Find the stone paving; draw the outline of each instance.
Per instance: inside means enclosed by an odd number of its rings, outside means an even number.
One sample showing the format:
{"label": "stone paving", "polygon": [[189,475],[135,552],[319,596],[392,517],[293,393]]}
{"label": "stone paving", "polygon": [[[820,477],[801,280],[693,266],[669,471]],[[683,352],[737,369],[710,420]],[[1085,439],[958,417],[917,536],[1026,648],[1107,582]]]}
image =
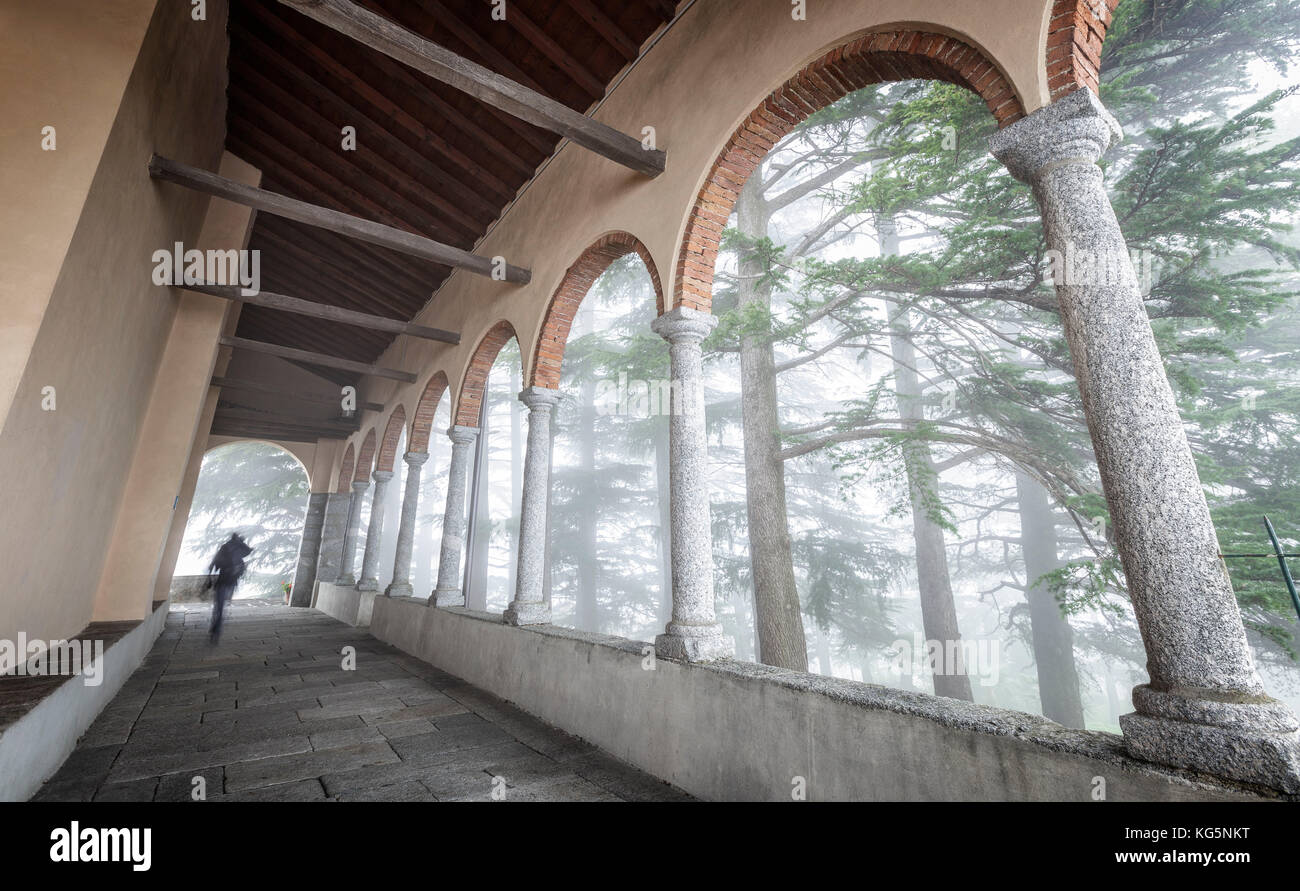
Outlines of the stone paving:
{"label": "stone paving", "polygon": [[[79,742],[77,749],[32,799],[55,801],[191,801],[196,777],[204,777],[207,801],[471,801],[587,801],[689,800],[686,794],[464,682],[317,611],[284,607],[276,601],[234,601],[220,645],[207,643],[207,605],[173,605],[157,646]],[[355,670],[344,670],[342,650],[355,647]]]}

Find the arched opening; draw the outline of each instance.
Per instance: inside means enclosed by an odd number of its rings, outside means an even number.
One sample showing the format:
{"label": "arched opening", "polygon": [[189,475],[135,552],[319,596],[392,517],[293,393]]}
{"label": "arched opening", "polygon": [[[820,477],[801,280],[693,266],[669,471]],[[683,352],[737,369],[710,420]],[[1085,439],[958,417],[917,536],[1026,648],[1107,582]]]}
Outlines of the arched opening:
{"label": "arched opening", "polygon": [[503,611],[513,597],[517,565],[516,561],[526,432],[526,410],[517,397],[523,386],[523,365],[518,341],[510,324],[503,321],[494,326],[480,343],[465,375],[456,411],[457,425],[478,428],[468,486],[468,516],[463,584],[466,606],[473,609]]}
{"label": "arched opening", "polygon": [[671,389],[665,344],[649,327],[661,305],[658,278],[647,253],[635,239],[618,232],[599,241],[568,272],[549,309],[542,336],[550,355],[539,354],[534,383],[557,389],[564,395],[554,417],[550,506],[549,581],[553,623],[635,639],[650,639],[665,626],[670,614],[671,566],[669,553],[667,416]]}
{"label": "arched opening", "polygon": [[359,580],[362,570],[362,564],[369,529],[371,509],[373,504],[374,488],[372,476],[375,467],[374,462],[376,450],[376,432],[373,427],[367,433],[359,450],[356,467],[353,476],[353,484],[364,483],[365,487],[361,493],[356,532],[354,561],[354,574]]}
{"label": "arched opening", "polygon": [[431,595],[438,571],[452,447],[446,433],[451,424],[451,401],[445,375],[439,372],[422,397],[412,428],[412,451],[428,453],[428,458],[422,468],[412,550],[411,579],[413,596],[425,600]]}
{"label": "arched opening", "polygon": [[203,456],[175,574],[183,576],[204,576],[215,551],[234,532],[241,534],[254,549],[248,560],[248,570],[234,596],[238,598],[269,597],[284,599],[283,585],[292,584],[301,540],[310,486],[306,469],[295,455],[276,445],[258,441],[243,441],[218,445]]}
{"label": "arched opening", "polygon": [[350,442],[347,446],[342,460],[335,490],[339,494],[348,494],[353,480],[356,459],[354,447]]}
{"label": "arched opening", "polygon": [[[794,592],[809,668],[857,679],[929,690],[1042,714],[1066,724],[1115,730],[1148,658],[1128,598],[1051,279],[1077,259],[1047,256],[1032,197],[987,156],[986,139],[1005,120],[947,84],[882,77],[895,83],[856,90],[831,103],[810,101],[793,120],[764,133],[762,107],[726,148],[703,190],[680,257],[678,303],[720,315],[709,378],[715,560],[724,620],[743,658],[763,658],[751,594],[763,584]],[[1239,531],[1242,512],[1272,502],[1280,479],[1259,469],[1276,459],[1243,462],[1223,450],[1224,415],[1233,412],[1214,367],[1192,344],[1204,333],[1236,354],[1243,335],[1195,294],[1236,294],[1230,266],[1190,249],[1203,222],[1232,219],[1231,201],[1204,203],[1192,179],[1148,178],[1164,159],[1250,178],[1260,159],[1205,151],[1245,124],[1246,98],[1232,97],[1232,115],[1220,107],[1245,62],[1223,60],[1227,75],[1213,97],[1131,50],[1117,63],[1117,76],[1140,74],[1172,101],[1159,116],[1129,94],[1112,105],[1131,141],[1111,153],[1105,186],[1123,224],[1133,264],[1200,459],[1245,486],[1206,486],[1217,525]],[[1237,594],[1258,654],[1277,662],[1295,616],[1241,589]],[[1271,278],[1250,284],[1240,306],[1248,318],[1273,325],[1295,309],[1278,310]],[[1119,16],[1118,37],[1130,46],[1153,39],[1146,20]],[[1241,260],[1278,231],[1260,218],[1260,227],[1234,245]],[[956,637],[964,665],[926,645]],[[1250,453],[1275,440],[1242,422]],[[1053,82],[1055,96],[1094,82],[1080,74],[1069,85]],[[1197,267],[1160,271],[1168,256]],[[775,524],[772,493],[779,488],[785,502]],[[939,683],[964,674],[970,692]],[[1173,107],[1200,118],[1186,130]],[[1229,567],[1253,583],[1244,563]],[[926,616],[925,601],[948,615]]]}
{"label": "arched opening", "polygon": [[976,48],[953,36],[910,30],[872,32],[837,47],[811,63],[774,92],[740,125],[717,157],[690,212],[678,258],[673,304],[707,311],[711,307],[713,274],[725,223],[749,175],[775,145],[811,114],[836,102],[853,91],[879,84],[919,78],[958,84],[978,94],[1001,127],[1024,117],[1023,105],[998,67]]}
{"label": "arched opening", "polygon": [[406,414],[400,403],[392,412],[384,429],[384,433],[376,459],[376,470],[390,472],[392,476],[386,487],[375,568],[378,591],[384,591],[392,581],[402,505],[408,466],[402,458],[407,446]]}

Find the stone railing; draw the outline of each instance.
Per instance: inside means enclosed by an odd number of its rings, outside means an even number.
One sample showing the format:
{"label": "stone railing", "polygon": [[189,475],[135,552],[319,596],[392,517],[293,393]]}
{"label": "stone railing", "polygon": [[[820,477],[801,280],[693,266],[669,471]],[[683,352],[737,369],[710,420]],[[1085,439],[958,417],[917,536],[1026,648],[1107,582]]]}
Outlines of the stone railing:
{"label": "stone railing", "polygon": [[205,575],[177,575],[172,578],[170,589],[170,598],[172,602],[177,603],[210,601],[212,596],[210,589],[204,590],[209,576]]}

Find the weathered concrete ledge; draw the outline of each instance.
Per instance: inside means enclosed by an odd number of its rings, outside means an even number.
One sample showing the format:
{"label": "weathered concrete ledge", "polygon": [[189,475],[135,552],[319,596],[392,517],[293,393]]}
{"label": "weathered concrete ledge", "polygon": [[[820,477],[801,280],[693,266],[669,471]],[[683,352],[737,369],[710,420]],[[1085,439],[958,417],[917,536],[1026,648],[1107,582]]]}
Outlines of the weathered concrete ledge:
{"label": "weathered concrete ledge", "polygon": [[[24,801],[31,797],[48,777],[54,774],[75,748],[77,742],[141,664],[162,632],[168,611],[168,602],[157,602],[147,617],[104,648],[99,684],[90,687],[80,676],[67,677],[24,714],[0,731],[0,801]],[[95,640],[93,632],[84,639]]]}
{"label": "weathered concrete ledge", "polygon": [[377,591],[359,591],[355,586],[344,586],[317,581],[312,606],[338,620],[357,627],[366,627],[370,625],[373,607],[376,599]]}
{"label": "weathered concrete ledge", "polygon": [[801,776],[810,800],[898,801],[903,800],[1092,800],[1102,778],[1107,800],[1261,800],[1275,796],[1266,791],[1134,760],[1126,754],[1119,735],[1068,729],[1038,716],[916,693],[735,661],[695,664],[651,657],[651,644],[543,625],[519,627],[504,624],[500,615],[457,608],[430,608],[424,600],[377,598],[369,631],[376,637],[492,693],[700,798],[719,800],[789,800]]}
{"label": "weathered concrete ledge", "polygon": [[200,575],[177,575],[172,578],[169,591],[169,601],[174,603],[201,602],[211,602],[212,598],[211,589],[206,587],[211,576],[204,574]]}

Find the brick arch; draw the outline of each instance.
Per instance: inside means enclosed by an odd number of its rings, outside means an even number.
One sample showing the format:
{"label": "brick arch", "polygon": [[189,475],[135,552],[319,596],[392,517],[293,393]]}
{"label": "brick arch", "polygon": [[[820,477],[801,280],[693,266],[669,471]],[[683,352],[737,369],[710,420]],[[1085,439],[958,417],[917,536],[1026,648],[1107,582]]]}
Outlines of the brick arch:
{"label": "brick arch", "polygon": [[513,338],[517,340],[516,332],[508,321],[502,320],[495,324],[483,337],[475,349],[462,380],[460,394],[456,404],[455,423],[460,426],[479,427],[482,402],[489,372],[500,350]]}
{"label": "brick arch", "polygon": [[438,406],[448,386],[448,379],[444,372],[438,371],[430,378],[421,395],[412,418],[411,430],[409,436],[409,450],[413,452],[427,452],[434,417]]}
{"label": "brick arch", "polygon": [[1081,88],[1089,88],[1095,93],[1099,91],[1100,60],[1104,38],[1120,0],[1054,0],[1046,44],[1046,66],[1050,99],[1054,101]]}
{"label": "brick arch", "polygon": [[393,471],[397,447],[406,422],[405,411],[402,405],[398,404],[392,412],[381,441],[376,464],[376,470],[387,471]]}
{"label": "brick arch", "polygon": [[638,239],[626,232],[616,231],[604,235],[584,251],[567,271],[552,298],[544,318],[527,379],[532,385],[554,389],[559,386],[563,356],[569,332],[579,306],[594,283],[615,260],[634,252],[640,257],[649,273],[654,287],[657,314],[664,312],[664,300],[659,274],[648,250]]}
{"label": "brick arch", "polygon": [[367,433],[360,448],[356,467],[353,482],[369,482],[376,445],[376,431],[372,427]]}
{"label": "brick arch", "polygon": [[916,79],[940,80],[963,86],[981,96],[1001,128],[1023,117],[1025,109],[1005,75],[981,50],[951,35],[901,29],[868,33],[835,48],[809,64],[773,92],[737,128],[714,161],[688,218],[677,263],[673,305],[711,312],[713,274],[722,233],[744,183],[778,141],[810,115],[857,90],[879,83]]}
{"label": "brick arch", "polygon": [[336,488],[338,494],[349,494],[355,465],[355,451],[353,445],[349,442],[344,453]]}

